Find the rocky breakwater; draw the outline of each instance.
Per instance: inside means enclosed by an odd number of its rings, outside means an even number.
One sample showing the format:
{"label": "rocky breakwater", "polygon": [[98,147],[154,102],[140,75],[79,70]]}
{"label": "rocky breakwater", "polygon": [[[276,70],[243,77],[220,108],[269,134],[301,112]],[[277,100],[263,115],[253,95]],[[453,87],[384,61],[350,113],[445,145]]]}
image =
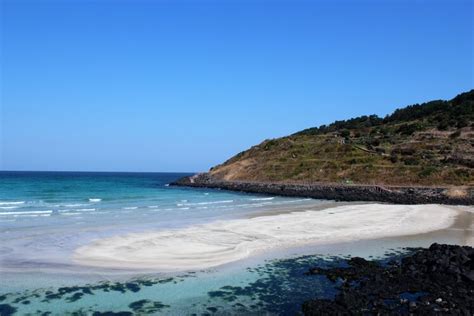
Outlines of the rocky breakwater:
{"label": "rocky breakwater", "polygon": [[474,251],[473,247],[448,245],[432,244],[429,249],[418,250],[412,255],[404,258],[400,261],[392,261],[385,265],[358,257],[348,260],[349,267],[328,269],[312,268],[305,274],[309,275],[325,275],[330,281],[338,283],[339,292],[334,300],[318,299],[307,301],[302,305],[302,310],[305,315],[452,315],[474,315]]}
{"label": "rocky breakwater", "polygon": [[463,205],[474,205],[474,188],[470,187],[454,188],[439,187],[397,186],[358,185],[352,184],[292,183],[281,183],[232,181],[228,181],[217,179],[206,173],[201,173],[193,176],[182,178],[171,184],[179,186],[199,187],[214,188],[252,193],[267,194],[297,197],[307,197],[319,199],[328,199],[342,201],[374,201],[401,204],[440,204]]}

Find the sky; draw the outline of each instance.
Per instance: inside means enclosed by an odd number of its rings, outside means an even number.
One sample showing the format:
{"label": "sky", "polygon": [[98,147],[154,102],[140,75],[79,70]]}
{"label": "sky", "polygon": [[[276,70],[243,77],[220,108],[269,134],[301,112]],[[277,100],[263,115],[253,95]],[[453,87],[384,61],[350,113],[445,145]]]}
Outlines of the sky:
{"label": "sky", "polygon": [[89,1],[44,1],[0,0],[1,39],[0,170],[97,171],[203,171],[266,139],[284,136],[306,128],[366,114],[385,115],[400,107],[435,99],[449,99],[474,87],[473,37],[474,1],[374,1],[343,0],[329,1],[164,1]]}

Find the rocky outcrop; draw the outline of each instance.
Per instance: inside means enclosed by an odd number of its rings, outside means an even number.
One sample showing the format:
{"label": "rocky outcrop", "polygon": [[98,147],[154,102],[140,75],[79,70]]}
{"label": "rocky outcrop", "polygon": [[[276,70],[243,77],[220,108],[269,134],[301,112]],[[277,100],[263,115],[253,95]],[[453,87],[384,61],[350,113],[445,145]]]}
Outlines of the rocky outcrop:
{"label": "rocky outcrop", "polygon": [[170,185],[197,187],[215,188],[243,192],[298,197],[306,197],[320,199],[326,199],[342,201],[372,201],[385,202],[399,204],[431,204],[474,205],[474,192],[473,188],[458,188],[455,190],[456,194],[450,194],[454,190],[443,187],[412,187],[363,185],[323,184],[279,183],[228,181],[220,180],[214,178],[207,173],[202,173],[180,179]]}
{"label": "rocky outcrop", "polygon": [[377,262],[367,261],[362,258],[353,258],[347,261],[349,267],[328,269],[312,268],[305,274],[309,275],[324,275],[333,282],[339,282],[339,291],[334,300],[322,299],[307,300],[302,307],[302,311],[306,315],[474,315],[474,251],[473,247],[432,244],[429,249],[420,250],[398,262],[393,260],[385,266]]}

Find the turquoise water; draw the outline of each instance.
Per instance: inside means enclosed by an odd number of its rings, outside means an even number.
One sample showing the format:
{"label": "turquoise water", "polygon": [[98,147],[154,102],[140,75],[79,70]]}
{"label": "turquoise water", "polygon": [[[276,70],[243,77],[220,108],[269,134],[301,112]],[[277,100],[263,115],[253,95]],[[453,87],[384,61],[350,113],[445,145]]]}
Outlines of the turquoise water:
{"label": "turquoise water", "polygon": [[338,205],[331,201],[246,194],[216,190],[171,187],[168,183],[188,174],[170,173],[76,173],[0,172],[0,315],[157,315],[293,315],[299,313],[303,302],[314,297],[331,298],[336,294],[334,285],[323,277],[304,275],[311,266],[343,266],[345,257],[350,255],[371,258],[399,255],[404,246],[427,246],[434,242],[462,243],[467,232],[465,228],[449,230],[442,236],[435,232],[430,234],[373,240],[276,250],[210,269],[172,273],[118,270],[81,266],[72,261],[74,250],[96,239],[129,233],[186,227],[210,221],[255,217],[309,209],[315,210]]}
{"label": "turquoise water", "polygon": [[[269,262],[258,259],[203,271],[190,271],[182,274],[140,273],[84,267],[74,263],[71,257],[75,249],[96,239],[120,234],[183,227],[217,220],[250,217],[274,212],[289,207],[308,207],[323,202],[315,200],[253,195],[214,190],[170,187],[168,183],[188,174],[168,173],[90,173],[0,172],[0,313],[6,315],[13,311],[19,314],[39,314],[50,312],[55,315],[76,314],[88,315],[101,312],[119,312],[141,314],[173,314],[178,315],[195,313],[267,313],[300,308],[295,302],[318,294],[332,296],[331,289],[323,282],[306,290],[296,290],[307,281],[300,272],[298,278],[288,278],[293,270],[307,269],[307,264],[296,264],[294,260]],[[323,260],[317,256],[310,260]]]}
{"label": "turquoise water", "polygon": [[42,272],[50,268],[56,271],[77,269],[70,260],[70,254],[78,247],[98,238],[133,232],[182,227],[217,220],[244,217],[265,209],[277,208],[286,205],[315,203],[309,200],[259,196],[212,190],[169,187],[169,183],[187,174],[167,173],[83,173],[1,172],[0,177],[0,236],[2,243],[0,250],[0,260],[2,270],[16,271],[41,267]]}

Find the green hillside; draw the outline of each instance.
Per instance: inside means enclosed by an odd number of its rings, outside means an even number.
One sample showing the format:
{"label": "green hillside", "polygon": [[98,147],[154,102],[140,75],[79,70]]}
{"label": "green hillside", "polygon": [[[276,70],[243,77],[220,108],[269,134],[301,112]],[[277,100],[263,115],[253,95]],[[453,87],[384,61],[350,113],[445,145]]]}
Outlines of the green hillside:
{"label": "green hillside", "polygon": [[374,115],[364,116],[307,129],[286,137],[268,140],[236,155],[224,163],[211,169],[210,173],[214,178],[226,180],[288,182],[320,182],[401,185],[474,185],[474,90],[456,96],[450,101],[439,100],[409,106],[397,110],[384,118]]}

